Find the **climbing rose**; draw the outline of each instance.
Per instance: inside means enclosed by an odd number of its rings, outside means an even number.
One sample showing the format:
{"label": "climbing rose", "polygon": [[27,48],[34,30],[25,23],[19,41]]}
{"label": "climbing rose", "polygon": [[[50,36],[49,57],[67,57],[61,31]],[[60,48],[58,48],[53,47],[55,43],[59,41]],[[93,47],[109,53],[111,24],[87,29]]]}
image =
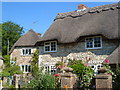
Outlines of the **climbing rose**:
{"label": "climbing rose", "polygon": [[88,67],[88,64],[84,65],[87,67]]}
{"label": "climbing rose", "polygon": [[105,60],[106,64],[109,64],[109,60],[105,59],[107,60]]}
{"label": "climbing rose", "polygon": [[58,74],[54,74],[55,77],[60,76]]}
{"label": "climbing rose", "polygon": [[111,73],[106,73],[109,75],[111,75]]}

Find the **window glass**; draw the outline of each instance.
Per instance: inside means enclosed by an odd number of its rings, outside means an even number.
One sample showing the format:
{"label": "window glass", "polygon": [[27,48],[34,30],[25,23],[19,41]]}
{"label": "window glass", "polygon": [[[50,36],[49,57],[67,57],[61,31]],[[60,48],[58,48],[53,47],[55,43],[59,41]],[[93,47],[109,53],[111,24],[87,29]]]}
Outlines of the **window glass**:
{"label": "window glass", "polygon": [[24,65],[22,65],[22,71],[24,71]]}
{"label": "window glass", "polygon": [[57,49],[57,45],[56,47],[57,43],[55,42],[46,42],[44,45],[44,50],[45,52],[56,51]]}
{"label": "window glass", "polygon": [[22,54],[25,55],[31,55],[32,53],[31,54],[31,49],[27,48],[23,48],[25,49],[22,49]]}
{"label": "window glass", "polygon": [[29,56],[31,53],[31,49],[29,49]]}
{"label": "window glass", "polygon": [[50,46],[45,46],[45,51],[50,51]]}
{"label": "window glass", "polygon": [[31,72],[31,65],[22,65],[21,67],[23,72],[26,73]]}
{"label": "window glass", "polygon": [[44,70],[45,68],[45,72],[47,72],[51,74],[55,74],[56,70],[55,66],[53,65],[45,65]]}
{"label": "window glass", "polygon": [[89,37],[91,38],[86,38],[86,48],[97,48],[102,47],[101,37],[91,37],[93,38]]}
{"label": "window glass", "polygon": [[31,70],[31,66],[29,64],[28,68],[28,72],[32,71]]}
{"label": "window glass", "polygon": [[55,42],[51,42],[51,51],[55,51],[56,49],[56,43]]}
{"label": "window glass", "polygon": [[26,66],[25,64],[25,72],[27,72],[28,68],[27,64]]}

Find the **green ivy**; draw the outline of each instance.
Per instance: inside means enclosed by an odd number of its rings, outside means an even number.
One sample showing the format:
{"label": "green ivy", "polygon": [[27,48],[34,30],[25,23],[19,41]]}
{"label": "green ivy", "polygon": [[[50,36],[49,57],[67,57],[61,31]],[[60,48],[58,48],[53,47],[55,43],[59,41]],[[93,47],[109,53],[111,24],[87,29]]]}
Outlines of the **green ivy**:
{"label": "green ivy", "polygon": [[32,58],[31,66],[32,70],[32,75],[35,76],[38,74],[39,70],[38,64],[39,54],[38,50],[37,50],[33,53]]}

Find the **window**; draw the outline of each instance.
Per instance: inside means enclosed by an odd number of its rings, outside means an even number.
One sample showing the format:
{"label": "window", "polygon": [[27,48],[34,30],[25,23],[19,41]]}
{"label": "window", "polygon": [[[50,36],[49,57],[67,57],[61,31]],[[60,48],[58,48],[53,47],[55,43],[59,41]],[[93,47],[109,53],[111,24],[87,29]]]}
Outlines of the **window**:
{"label": "window", "polygon": [[53,52],[57,51],[57,42],[53,41],[51,42],[45,42],[44,45],[44,52]]}
{"label": "window", "polygon": [[31,48],[23,48],[22,51],[22,55],[31,55],[32,53],[31,52]]}
{"label": "window", "polygon": [[31,65],[21,65],[21,71],[23,71],[23,73],[27,73],[31,72]]}
{"label": "window", "polygon": [[56,69],[55,65],[45,65],[44,68],[45,72],[47,72],[51,74],[55,74],[56,70]]}
{"label": "window", "polygon": [[87,49],[95,49],[102,48],[102,38],[100,37],[88,37],[90,38],[86,38],[85,43],[86,50]]}

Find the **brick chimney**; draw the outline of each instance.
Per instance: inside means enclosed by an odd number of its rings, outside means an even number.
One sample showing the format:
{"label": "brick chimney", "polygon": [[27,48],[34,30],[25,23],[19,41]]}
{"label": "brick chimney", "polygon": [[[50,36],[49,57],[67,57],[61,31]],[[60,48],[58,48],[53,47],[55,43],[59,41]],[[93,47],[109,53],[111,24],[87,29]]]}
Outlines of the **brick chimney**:
{"label": "brick chimney", "polygon": [[40,32],[39,34],[38,32],[37,34],[40,39],[41,35]]}
{"label": "brick chimney", "polygon": [[78,10],[76,11],[83,11],[88,8],[83,4],[79,4],[81,5],[78,5]]}

